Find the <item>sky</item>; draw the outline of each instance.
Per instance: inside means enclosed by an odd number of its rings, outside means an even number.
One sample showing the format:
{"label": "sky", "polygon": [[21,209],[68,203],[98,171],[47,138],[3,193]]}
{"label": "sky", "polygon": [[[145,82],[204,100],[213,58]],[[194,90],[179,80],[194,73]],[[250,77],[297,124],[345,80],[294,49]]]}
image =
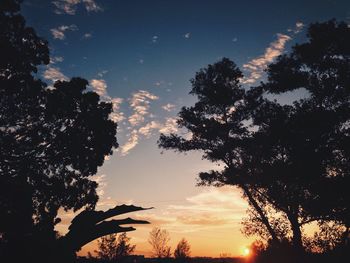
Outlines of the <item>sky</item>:
{"label": "sky", "polygon": [[[258,84],[264,77],[264,69],[279,55],[289,51],[292,45],[306,40],[306,30],[309,23],[326,21],[333,18],[350,23],[350,0],[296,0],[292,1],[252,0],[239,1],[218,0],[214,1],[202,0],[130,0],[126,1],[112,0],[24,0],[22,11],[28,25],[34,27],[38,34],[49,41],[51,63],[40,68],[39,76],[51,86],[55,80],[65,80],[77,76],[87,79],[90,84],[89,89],[96,91],[104,101],[112,102],[114,113],[109,117],[118,122],[117,136],[119,148],[115,149],[112,156],[106,156],[104,164],[93,178],[99,183],[98,191],[100,199],[96,209],[107,209],[123,203],[155,208],[151,210],[132,214],[133,218],[146,219],[152,223],[148,226],[138,226],[136,231],[129,233],[132,243],[136,244],[136,254],[150,255],[151,249],[147,242],[149,232],[155,225],[169,231],[173,249],[183,236],[190,242],[193,256],[209,256],[216,257],[223,253],[239,257],[254,239],[245,237],[239,230],[248,205],[237,188],[196,187],[198,172],[210,170],[214,165],[202,159],[200,153],[193,152],[185,155],[159,149],[156,144],[160,133],[177,132],[176,117],[182,106],[190,106],[196,99],[188,94],[191,88],[190,81],[198,70],[225,57],[232,59],[245,74],[242,82],[245,87]],[[62,222],[56,229],[65,232],[74,214],[61,212]],[[84,247],[79,253],[83,255],[96,249],[96,241]],[[287,103],[293,100],[294,94],[280,98]]]}

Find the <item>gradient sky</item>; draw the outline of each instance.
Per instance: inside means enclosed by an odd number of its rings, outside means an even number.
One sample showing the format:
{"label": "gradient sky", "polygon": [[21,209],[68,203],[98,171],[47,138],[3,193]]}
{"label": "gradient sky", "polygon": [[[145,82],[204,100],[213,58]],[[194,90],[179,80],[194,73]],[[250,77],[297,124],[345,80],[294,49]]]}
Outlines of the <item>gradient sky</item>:
{"label": "gradient sky", "polygon": [[[120,146],[99,170],[95,178],[100,184],[98,209],[108,209],[116,204],[127,203],[156,208],[147,212],[137,213],[135,217],[150,220],[153,225],[140,227],[129,235],[137,246],[136,253],[149,255],[150,248],[147,242],[148,234],[153,226],[159,226],[169,231],[173,248],[183,236],[191,243],[193,256],[217,256],[221,253],[229,253],[234,256],[241,255],[245,246],[252,242],[240,233],[240,221],[245,215],[247,205],[236,188],[221,188],[195,187],[197,173],[211,168],[212,164],[202,160],[199,153],[182,155],[171,152],[161,152],[156,143],[160,132],[176,132],[175,117],[182,106],[193,104],[194,98],[188,95],[191,79],[199,69],[224,57],[234,60],[245,74],[244,85],[254,85],[264,78],[263,69],[280,54],[288,51],[293,43],[305,41],[305,29],[309,23],[335,18],[350,23],[350,0],[299,0],[289,1],[251,0],[239,1],[218,0],[214,1],[198,0],[149,0],[129,1],[109,0],[24,0],[22,11],[29,25],[35,28],[38,34],[48,40],[51,53],[51,64],[41,68],[40,75],[50,86],[54,80],[80,76],[90,81],[91,88],[100,94],[103,100],[113,102],[115,112],[111,117],[119,122],[118,139]],[[57,229],[64,231],[73,215],[69,213],[62,213],[63,222]],[[82,253],[94,249],[94,243],[85,246]],[[292,95],[281,98],[287,102],[293,99]]]}

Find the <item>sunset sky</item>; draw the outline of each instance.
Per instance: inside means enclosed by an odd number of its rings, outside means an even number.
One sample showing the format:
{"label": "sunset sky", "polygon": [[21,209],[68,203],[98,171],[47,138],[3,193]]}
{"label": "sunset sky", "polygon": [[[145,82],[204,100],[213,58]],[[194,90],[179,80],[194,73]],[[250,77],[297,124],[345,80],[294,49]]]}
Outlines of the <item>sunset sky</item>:
{"label": "sunset sky", "polygon": [[[114,113],[111,117],[119,123],[117,136],[120,146],[105,162],[94,178],[100,183],[98,209],[106,209],[124,203],[156,208],[129,216],[149,220],[152,224],[148,226],[141,226],[129,235],[137,246],[136,253],[150,255],[150,247],[147,243],[148,234],[153,226],[159,226],[170,233],[172,248],[184,236],[191,244],[192,256],[217,256],[221,253],[228,253],[234,256],[240,256],[253,239],[244,237],[240,231],[240,222],[245,215],[247,204],[237,189],[228,187],[222,188],[196,187],[197,172],[209,170],[213,165],[201,159],[199,152],[185,155],[159,150],[156,142],[160,133],[176,132],[175,117],[181,106],[192,104],[196,100],[188,94],[190,90],[190,80],[198,70],[225,57],[232,59],[243,71],[245,76],[242,81],[246,87],[256,84],[264,78],[263,69],[279,55],[288,51],[293,44],[304,41],[307,24],[312,22],[328,20],[334,18],[350,23],[350,0],[298,0],[290,1],[250,0],[240,1],[218,0],[214,1],[200,0],[141,0],[137,1],[101,0],[24,0],[21,11],[30,26],[34,27],[39,35],[48,40],[51,54],[51,64],[42,68],[38,76],[51,85],[56,80],[79,76],[89,80],[91,89],[95,90],[103,100],[113,102]],[[62,213],[63,222],[57,227],[61,231],[66,230],[73,213]],[[83,248],[82,254],[95,248],[93,243]],[[287,103],[293,100],[292,96],[280,98]]]}

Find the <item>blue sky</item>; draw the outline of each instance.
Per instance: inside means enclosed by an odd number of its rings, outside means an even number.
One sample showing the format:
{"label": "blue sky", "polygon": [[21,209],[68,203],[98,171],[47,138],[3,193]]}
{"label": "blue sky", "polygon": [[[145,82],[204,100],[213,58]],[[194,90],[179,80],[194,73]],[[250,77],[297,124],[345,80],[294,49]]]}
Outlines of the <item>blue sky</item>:
{"label": "blue sky", "polygon": [[[115,113],[112,117],[119,122],[118,134],[119,148],[106,162],[95,177],[100,183],[100,208],[108,208],[117,203],[127,202],[147,206],[155,206],[154,210],[139,215],[168,230],[174,243],[184,236],[191,242],[194,255],[217,256],[223,252],[239,255],[243,247],[251,242],[239,233],[239,223],[244,214],[246,203],[240,197],[239,191],[234,189],[195,188],[197,172],[209,169],[212,165],[202,160],[197,153],[182,155],[170,152],[161,153],[156,144],[160,132],[176,131],[175,120],[176,114],[182,106],[191,104],[195,99],[188,95],[191,80],[199,69],[225,56],[235,61],[245,74],[243,81],[246,86],[257,84],[264,76],[263,71],[267,64],[275,59],[277,55],[287,52],[294,43],[304,41],[306,28],[309,23],[335,18],[350,23],[350,2],[345,0],[263,1],[230,1],[226,0],[208,1],[190,0],[158,1],[132,0],[127,1],[107,0],[25,0],[21,8],[28,24],[36,29],[37,33],[49,41],[52,63],[41,68],[40,75],[50,86],[54,80],[80,76],[90,81],[91,88],[98,92],[104,100],[114,102]],[[137,245],[139,253],[147,253],[147,235],[150,228],[142,228],[131,234]],[[216,244],[212,244],[211,240],[217,240]],[[72,218],[70,213],[65,219]],[[64,223],[60,229],[66,229]]]}

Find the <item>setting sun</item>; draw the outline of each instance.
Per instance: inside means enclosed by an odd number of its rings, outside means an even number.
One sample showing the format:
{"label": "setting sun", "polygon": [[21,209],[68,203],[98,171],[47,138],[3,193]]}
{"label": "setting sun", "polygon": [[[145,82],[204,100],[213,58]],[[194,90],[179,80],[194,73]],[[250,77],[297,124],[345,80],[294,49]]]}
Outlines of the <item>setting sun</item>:
{"label": "setting sun", "polygon": [[245,256],[246,257],[250,255],[250,249],[246,247],[246,248],[243,249],[243,256]]}

